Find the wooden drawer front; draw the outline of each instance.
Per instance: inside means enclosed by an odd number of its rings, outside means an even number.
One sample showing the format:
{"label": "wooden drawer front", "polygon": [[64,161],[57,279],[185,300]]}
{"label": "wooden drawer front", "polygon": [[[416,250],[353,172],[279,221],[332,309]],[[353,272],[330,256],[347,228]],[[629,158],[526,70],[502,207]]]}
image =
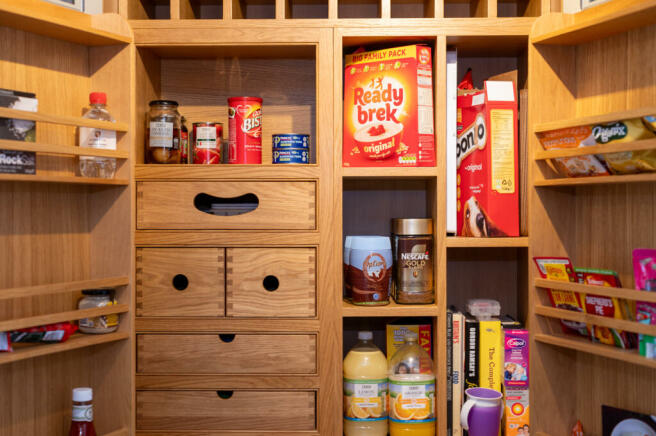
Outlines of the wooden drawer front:
{"label": "wooden drawer front", "polygon": [[136,425],[138,430],[171,431],[228,431],[232,430],[291,431],[315,430],[316,396],[315,391],[236,391],[137,391]]}
{"label": "wooden drawer front", "polygon": [[214,248],[139,248],[137,252],[137,316],[225,316],[224,298],[225,292],[224,249]]}
{"label": "wooden drawer front", "polygon": [[137,345],[138,349],[137,362],[138,372],[151,374],[164,373],[189,374],[316,374],[316,334],[281,334],[277,335],[259,334],[198,334],[194,335],[156,334],[138,334]]}
{"label": "wooden drawer front", "polygon": [[[228,248],[226,254],[227,285],[226,290],[227,316],[238,317],[314,317],[316,313],[316,269],[315,264],[316,252],[315,248]],[[266,289],[276,285],[276,289],[271,291]]]}
{"label": "wooden drawer front", "polygon": [[[180,181],[178,182],[137,182],[137,225],[139,229],[296,229],[310,230],[315,228],[316,182],[291,182],[222,181],[206,182]],[[195,206],[195,200],[200,193],[224,199],[236,198],[250,193],[258,197],[258,206],[254,210],[234,216],[220,216],[203,212]],[[210,204],[204,200],[205,205]]]}

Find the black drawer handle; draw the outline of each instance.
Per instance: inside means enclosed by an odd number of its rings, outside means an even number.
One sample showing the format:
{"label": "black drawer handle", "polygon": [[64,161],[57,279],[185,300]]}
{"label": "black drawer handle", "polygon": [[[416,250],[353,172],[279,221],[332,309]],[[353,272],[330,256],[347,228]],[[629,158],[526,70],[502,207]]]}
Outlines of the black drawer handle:
{"label": "black drawer handle", "polygon": [[279,281],[277,277],[272,275],[267,275],[263,280],[262,285],[263,283],[263,286],[267,291],[272,292],[278,289],[279,287]]}
{"label": "black drawer handle", "polygon": [[234,392],[235,391],[227,390],[217,390],[217,395],[222,399],[228,399],[232,397]]}
{"label": "black drawer handle", "polygon": [[183,291],[188,288],[189,282],[189,281],[187,277],[183,274],[178,274],[173,277],[172,283],[174,288],[179,291]]}
{"label": "black drawer handle", "polygon": [[194,207],[200,211],[209,214],[217,216],[234,216],[248,213],[256,209],[259,205],[259,200],[257,196],[251,193],[236,197],[228,198],[217,197],[204,193],[199,193],[194,198]]}
{"label": "black drawer handle", "polygon": [[222,342],[228,343],[232,342],[235,338],[236,335],[234,334],[219,334],[218,336]]}

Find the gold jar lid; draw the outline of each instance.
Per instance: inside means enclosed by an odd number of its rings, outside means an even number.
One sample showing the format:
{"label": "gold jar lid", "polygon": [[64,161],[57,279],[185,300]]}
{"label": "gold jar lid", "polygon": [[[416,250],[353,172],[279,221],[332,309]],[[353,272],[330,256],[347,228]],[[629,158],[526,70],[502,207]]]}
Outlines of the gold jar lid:
{"label": "gold jar lid", "polygon": [[397,235],[432,235],[433,231],[433,220],[430,218],[397,218],[392,220],[393,233]]}

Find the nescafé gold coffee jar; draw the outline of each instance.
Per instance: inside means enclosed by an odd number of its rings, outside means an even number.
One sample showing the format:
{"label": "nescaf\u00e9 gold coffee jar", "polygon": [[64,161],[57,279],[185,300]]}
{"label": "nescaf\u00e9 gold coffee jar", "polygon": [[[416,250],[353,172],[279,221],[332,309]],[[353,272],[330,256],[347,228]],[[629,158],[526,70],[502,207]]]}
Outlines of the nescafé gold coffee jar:
{"label": "nescaf\u00e9 gold coffee jar", "polygon": [[393,293],[395,301],[402,304],[429,304],[435,301],[433,268],[434,264],[433,251],[433,222],[431,218],[392,219],[393,237],[394,267],[394,288]]}

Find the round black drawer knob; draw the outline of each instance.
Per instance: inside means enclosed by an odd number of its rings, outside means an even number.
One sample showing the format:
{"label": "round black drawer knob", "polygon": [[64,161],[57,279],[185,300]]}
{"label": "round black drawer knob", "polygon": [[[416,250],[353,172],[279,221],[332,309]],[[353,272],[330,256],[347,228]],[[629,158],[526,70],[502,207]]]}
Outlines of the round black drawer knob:
{"label": "round black drawer knob", "polygon": [[189,284],[189,280],[188,279],[185,275],[181,274],[178,274],[173,277],[172,283],[174,288],[179,291],[183,291],[187,288]]}
{"label": "round black drawer knob", "polygon": [[269,275],[264,278],[263,282],[263,286],[267,291],[272,292],[278,289],[279,287],[279,282],[278,278],[272,275]]}

